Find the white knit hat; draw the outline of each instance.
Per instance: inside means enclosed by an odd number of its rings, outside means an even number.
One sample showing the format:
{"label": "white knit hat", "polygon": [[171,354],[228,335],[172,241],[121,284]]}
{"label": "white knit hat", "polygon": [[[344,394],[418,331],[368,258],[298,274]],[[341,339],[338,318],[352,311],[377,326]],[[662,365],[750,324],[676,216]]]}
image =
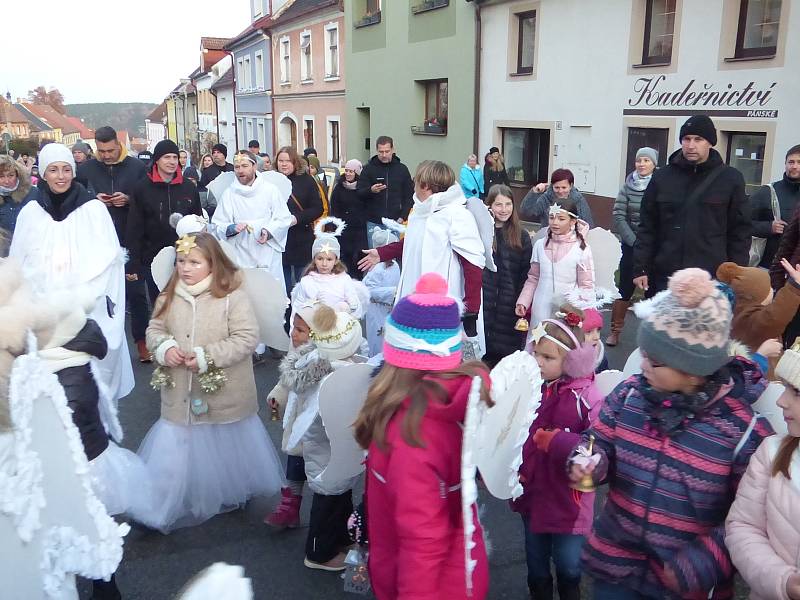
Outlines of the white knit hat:
{"label": "white knit hat", "polygon": [[[312,261],[320,252],[329,252],[335,255],[338,260],[340,258],[341,250],[339,242],[337,238],[342,232],[346,225],[343,220],[330,216],[320,219],[316,224],[314,230],[315,236],[315,240],[312,246]],[[335,230],[332,232],[325,231],[325,227],[330,224],[335,226]]]}
{"label": "white knit hat", "polygon": [[[360,322],[348,313],[335,311],[326,305],[322,305],[315,311],[313,319],[308,323],[311,329],[311,339],[318,351],[320,356],[329,360],[342,360],[353,356],[359,349],[363,340],[362,328]],[[330,327],[331,313],[335,313],[335,323]],[[323,315],[323,311],[328,314]]]}
{"label": "white knit hat", "polygon": [[51,143],[44,146],[38,155],[39,174],[43,176],[49,165],[56,162],[65,162],[71,166],[74,175],[76,171],[76,165],[72,153],[68,147],[62,144],[56,143]]}
{"label": "white knit hat", "polygon": [[398,241],[398,237],[390,230],[377,227],[373,230],[372,237],[372,244],[375,249]]}
{"label": "white knit hat", "polygon": [[792,347],[784,351],[775,369],[775,374],[787,383],[796,389],[800,389],[800,336],[795,341]]}

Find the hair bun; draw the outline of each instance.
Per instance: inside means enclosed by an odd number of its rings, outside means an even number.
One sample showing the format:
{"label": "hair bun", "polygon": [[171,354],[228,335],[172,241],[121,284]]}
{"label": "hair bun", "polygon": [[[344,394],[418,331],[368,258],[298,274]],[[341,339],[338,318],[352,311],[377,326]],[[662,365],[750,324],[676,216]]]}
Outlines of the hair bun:
{"label": "hair bun", "polygon": [[716,274],[718,280],[724,282],[722,283],[730,284],[738,274],[739,267],[736,263],[730,262],[723,262],[718,268]]}
{"label": "hair bun", "polygon": [[415,293],[422,294],[431,294],[446,295],[448,291],[448,286],[446,280],[436,273],[426,273],[418,281],[415,287]]}
{"label": "hair bun", "polygon": [[715,287],[714,283],[709,273],[703,269],[695,268],[688,268],[676,272],[669,280],[669,290],[677,299],[682,306],[689,308],[697,307],[703,300],[713,294]]}

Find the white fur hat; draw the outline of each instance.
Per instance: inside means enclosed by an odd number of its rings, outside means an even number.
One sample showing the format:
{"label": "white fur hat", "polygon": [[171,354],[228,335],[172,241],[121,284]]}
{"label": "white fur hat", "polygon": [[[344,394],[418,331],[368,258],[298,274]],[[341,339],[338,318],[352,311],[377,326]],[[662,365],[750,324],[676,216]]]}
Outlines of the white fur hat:
{"label": "white fur hat", "polygon": [[386,245],[392,243],[399,241],[397,236],[390,230],[377,227],[373,230],[372,237],[372,244],[375,249]]}
{"label": "white fur hat", "polygon": [[76,165],[72,153],[68,147],[62,144],[56,143],[51,143],[44,146],[38,155],[39,174],[43,176],[49,165],[56,162],[63,162],[68,163],[71,167],[74,175],[76,171]]}
{"label": "white fur hat", "polygon": [[184,216],[179,213],[173,213],[170,217],[170,224],[174,227],[179,238],[189,235],[207,231],[208,220],[200,216],[192,214]]}

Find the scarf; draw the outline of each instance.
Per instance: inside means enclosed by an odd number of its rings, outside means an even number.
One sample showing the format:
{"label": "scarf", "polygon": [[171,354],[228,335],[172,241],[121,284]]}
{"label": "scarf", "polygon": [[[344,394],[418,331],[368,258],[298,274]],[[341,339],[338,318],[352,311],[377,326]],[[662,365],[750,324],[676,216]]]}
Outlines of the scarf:
{"label": "scarf", "polygon": [[727,364],[710,376],[704,385],[702,390],[689,394],[685,394],[678,392],[663,392],[654,389],[642,375],[640,379],[640,391],[645,401],[646,427],[651,430],[669,437],[678,433],[688,425],[692,419],[702,414],[708,406],[716,401],[722,386],[731,382],[731,373]]}
{"label": "scarf", "polygon": [[644,191],[647,187],[652,177],[652,172],[650,175],[642,177],[635,171],[633,171],[628,178],[627,185],[632,189],[636,191]]}
{"label": "scarf", "polygon": [[7,188],[3,186],[0,186],[0,196],[8,196],[10,195],[19,188],[20,182],[19,178],[17,178],[17,181],[15,186],[11,188]]}
{"label": "scarf", "polygon": [[351,190],[355,190],[357,187],[357,180],[352,181],[354,182],[349,182],[344,179],[342,179],[342,185],[343,185],[345,189]]}
{"label": "scarf", "polygon": [[178,291],[193,297],[198,296],[209,289],[213,280],[213,276],[209,274],[206,278],[195,284],[190,285],[186,284],[183,280],[179,279],[177,283]]}

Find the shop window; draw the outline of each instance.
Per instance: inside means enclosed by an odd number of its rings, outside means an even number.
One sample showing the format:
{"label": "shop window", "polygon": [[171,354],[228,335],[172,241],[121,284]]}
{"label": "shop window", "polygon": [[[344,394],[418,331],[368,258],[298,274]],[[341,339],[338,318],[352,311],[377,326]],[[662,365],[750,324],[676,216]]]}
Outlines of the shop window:
{"label": "shop window", "polygon": [[726,159],[726,163],[740,171],[745,178],[745,191],[748,196],[755,192],[762,184],[763,167],[766,144],[766,133],[734,132],[729,132]]}
{"label": "shop window", "polygon": [[651,147],[657,151],[659,157],[657,166],[665,166],[669,153],[668,143],[669,135],[669,129],[663,128],[629,127],[627,145],[626,174],[634,171],[636,152],[643,147]]}
{"label": "shop window", "polygon": [[505,166],[512,184],[531,185],[547,180],[549,161],[550,131],[545,129],[530,129],[504,128],[502,132],[502,149],[505,162]]}
{"label": "shop window", "polygon": [[304,133],[305,147],[308,148],[315,147],[314,142],[314,119],[304,119]]}
{"label": "shop window", "polygon": [[532,74],[533,72],[535,53],[535,41],[536,11],[527,11],[516,15],[518,26],[516,74]]}
{"label": "shop window", "polygon": [[676,0],[647,0],[646,5],[642,64],[648,65],[667,64],[671,63],[675,24],[676,10]]}
{"label": "shop window", "polygon": [[770,57],[776,55],[776,50],[779,30],[781,9],[781,0],[741,0],[739,15],[735,54],[735,58]]}

